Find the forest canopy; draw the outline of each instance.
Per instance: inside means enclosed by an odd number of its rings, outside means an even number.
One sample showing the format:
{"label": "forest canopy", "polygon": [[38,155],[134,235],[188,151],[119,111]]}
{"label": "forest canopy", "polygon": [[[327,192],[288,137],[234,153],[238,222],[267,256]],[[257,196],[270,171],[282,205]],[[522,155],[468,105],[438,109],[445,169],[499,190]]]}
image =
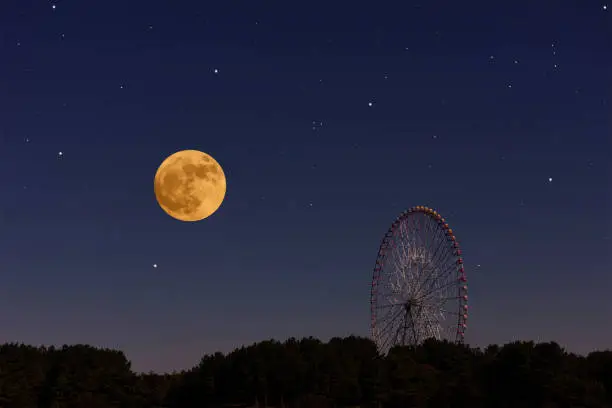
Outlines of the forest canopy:
{"label": "forest canopy", "polygon": [[428,340],[418,347],[395,347],[385,356],[379,354],[374,343],[370,339],[351,336],[346,338],[334,338],[326,343],[313,338],[293,339],[282,342],[270,340],[239,348],[227,354],[217,353],[204,356],[192,369],[172,374],[134,373],[126,356],[120,351],[77,345],[58,348],[8,344],[0,346],[0,408],[102,408],[106,407],[143,408],[163,407],[176,408],[239,406],[302,408],[353,407],[471,407],[520,408],[533,407],[612,407],[612,351],[595,351],[584,357],[569,353],[555,343],[518,342],[478,349],[442,341]]}

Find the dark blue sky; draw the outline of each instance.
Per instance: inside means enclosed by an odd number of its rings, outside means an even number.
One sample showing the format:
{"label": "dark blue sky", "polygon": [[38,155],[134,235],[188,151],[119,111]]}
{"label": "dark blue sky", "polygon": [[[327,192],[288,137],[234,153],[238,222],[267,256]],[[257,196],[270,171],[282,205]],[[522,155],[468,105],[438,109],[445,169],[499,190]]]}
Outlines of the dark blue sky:
{"label": "dark blue sky", "polygon": [[[191,367],[203,354],[269,338],[311,335],[322,337],[369,333],[369,286],[380,240],[398,213],[414,205],[430,205],[446,216],[463,248],[470,288],[471,324],[465,339],[475,346],[514,339],[555,340],[577,352],[611,345],[611,167],[612,11],[599,1],[492,1],[355,2],[231,2],[138,0],[76,1],[4,0],[0,16],[0,170],[3,175],[0,211],[0,341],[51,344],[84,342],[124,350],[137,370],[167,370]],[[195,225],[172,220],[159,208],[153,194],[153,175],[167,155],[187,147],[208,152],[225,168],[229,191],[219,212]]]}

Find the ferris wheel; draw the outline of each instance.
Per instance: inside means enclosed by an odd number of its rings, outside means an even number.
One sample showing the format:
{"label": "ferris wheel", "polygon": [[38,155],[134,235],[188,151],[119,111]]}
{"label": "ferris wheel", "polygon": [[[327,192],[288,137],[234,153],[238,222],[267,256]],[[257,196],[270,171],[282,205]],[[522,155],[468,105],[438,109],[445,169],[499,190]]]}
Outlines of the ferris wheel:
{"label": "ferris wheel", "polygon": [[375,265],[371,287],[371,334],[381,353],[385,353],[395,345],[417,345],[429,338],[463,343],[467,326],[468,308],[467,280],[460,248],[453,231],[440,214],[428,207],[416,206],[400,214],[392,224],[382,240]]}

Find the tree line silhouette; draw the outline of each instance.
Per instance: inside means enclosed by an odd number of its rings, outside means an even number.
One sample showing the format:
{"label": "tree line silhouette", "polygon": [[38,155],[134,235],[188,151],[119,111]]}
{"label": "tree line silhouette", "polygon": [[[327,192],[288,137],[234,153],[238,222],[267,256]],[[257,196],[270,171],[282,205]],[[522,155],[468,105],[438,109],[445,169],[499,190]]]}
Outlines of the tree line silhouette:
{"label": "tree line silhouette", "polygon": [[7,344],[0,346],[0,408],[147,408],[162,407],[175,408],[238,407],[243,406],[301,408],[365,407],[380,408],[437,407],[529,408],[612,407],[612,351],[596,351],[584,356],[568,353],[555,343],[518,342],[478,349],[443,341],[428,340],[416,347],[395,347],[386,355],[380,355],[374,343],[366,338],[350,336],[346,338],[334,338],[325,343],[314,338],[290,339],[282,343],[270,340],[239,348],[228,354],[217,353],[205,356],[190,370],[169,374],[135,374],[123,352],[83,345],[65,346],[60,348]]}

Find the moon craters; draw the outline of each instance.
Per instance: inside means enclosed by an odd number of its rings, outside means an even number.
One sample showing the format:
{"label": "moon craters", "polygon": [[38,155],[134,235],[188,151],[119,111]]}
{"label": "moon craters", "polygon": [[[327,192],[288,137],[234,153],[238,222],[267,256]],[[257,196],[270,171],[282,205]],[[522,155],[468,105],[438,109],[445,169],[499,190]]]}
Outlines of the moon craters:
{"label": "moon craters", "polygon": [[225,197],[226,187],[225,175],[221,167],[213,158],[202,152],[191,150],[176,153],[167,158],[160,166],[156,174],[154,184],[157,200],[161,208],[172,217],[185,221],[197,221],[207,217],[217,210]]}

